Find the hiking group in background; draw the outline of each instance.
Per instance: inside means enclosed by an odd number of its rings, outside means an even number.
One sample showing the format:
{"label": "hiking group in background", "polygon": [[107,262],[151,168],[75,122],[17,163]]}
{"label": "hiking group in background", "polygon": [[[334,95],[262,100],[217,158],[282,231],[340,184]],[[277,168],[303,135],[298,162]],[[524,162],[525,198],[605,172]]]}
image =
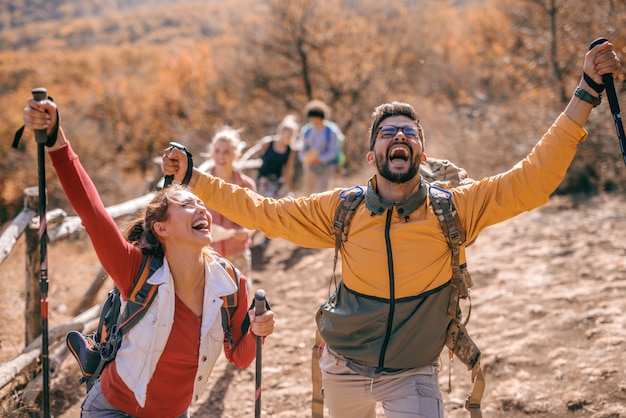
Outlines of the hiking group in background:
{"label": "hiking group in background", "polygon": [[[218,254],[211,249],[211,216],[205,205],[184,186],[171,186],[158,192],[141,215],[130,223],[123,234],[106,210],[95,187],[66,138],[57,118],[57,106],[50,100],[37,101],[30,99],[24,111],[25,126],[34,130],[47,130],[48,136],[58,128],[58,139],[48,144],[50,158],[70,202],[82,221],[100,261],[125,300],[129,299],[136,277],[143,268],[147,255],[162,261],[148,279],[156,293],[145,315],[125,334],[114,359],[104,367],[101,375],[90,387],[81,408],[81,417],[153,417],[157,416],[188,417],[190,405],[197,401],[223,348],[228,361],[242,368],[248,367],[255,358],[257,338],[269,335],[274,331],[274,314],[270,309],[258,317],[250,308],[245,275],[239,274],[239,283],[234,282]],[[222,296],[237,295],[239,302],[230,319],[230,336],[223,329]]]}
{"label": "hiking group in background", "polygon": [[[474,241],[483,229],[545,204],[563,178],[576,153],[577,145],[586,138],[585,123],[600,98],[598,89],[603,86],[602,76],[616,73],[621,65],[611,43],[603,42],[586,52],[578,88],[563,111],[526,157],[508,171],[448,190],[430,185],[420,174],[420,167],[426,159],[424,130],[414,108],[407,103],[393,102],[379,105],[372,114],[367,161],[377,171],[364,186],[357,187],[364,195],[363,203],[354,210],[348,239],[340,243],[342,277],[334,292],[318,311],[316,317],[319,332],[324,343],[319,363],[322,375],[324,401],[332,417],[375,417],[376,403],[380,401],[387,417],[443,417],[443,408],[438,376],[440,355],[444,346],[456,347],[464,332],[458,328],[458,297],[469,284],[457,271],[465,262],[465,246]],[[332,249],[336,244],[333,220],[347,190],[331,190],[299,198],[269,199],[194,169],[189,184],[201,201],[248,228],[261,230],[270,238],[281,237],[303,247]],[[163,153],[163,173],[182,180],[189,169],[185,153],[171,147]],[[446,219],[457,219],[465,236],[456,255],[451,248],[447,233],[455,227],[446,223]],[[480,396],[469,398],[466,406],[473,417],[480,417]],[[307,167],[323,160],[312,152]],[[480,367],[480,352],[472,369],[472,379]],[[321,119],[326,115],[313,112],[310,117]],[[454,217],[445,217],[444,212],[455,213]]]}

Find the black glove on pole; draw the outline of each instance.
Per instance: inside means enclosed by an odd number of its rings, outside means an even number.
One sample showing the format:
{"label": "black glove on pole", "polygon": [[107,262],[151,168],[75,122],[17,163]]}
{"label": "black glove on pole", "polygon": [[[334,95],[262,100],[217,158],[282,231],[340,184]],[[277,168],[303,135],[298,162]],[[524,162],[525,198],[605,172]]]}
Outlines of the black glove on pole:
{"label": "black glove on pole", "polygon": [[[40,261],[40,275],[42,346],[41,355],[43,383],[43,418],[50,418],[50,399],[49,376],[48,304],[48,275],[47,252],[47,227],[46,198],[45,163],[45,151],[44,147],[48,139],[45,128],[44,130],[35,130],[35,138],[37,143],[38,169],[38,189],[39,195],[38,199],[39,219]],[[33,98],[37,101],[46,100],[48,97],[46,88],[36,88],[32,90]]]}
{"label": "black glove on pole", "polygon": [[[257,336],[256,341],[256,368],[255,391],[255,418],[261,418],[261,382],[262,360],[262,337]],[[254,303],[255,307],[255,315],[258,316],[262,315],[265,311],[265,291],[261,289],[256,291]]]}
{"label": "black glove on pole", "polygon": [[[617,97],[612,74],[605,74],[601,77],[606,90],[606,94],[608,99],[610,108],[613,118],[619,142],[625,165],[626,165],[626,137],[622,122],[619,103]],[[592,42],[589,48],[590,49],[598,45],[608,41],[606,38],[598,38]]]}

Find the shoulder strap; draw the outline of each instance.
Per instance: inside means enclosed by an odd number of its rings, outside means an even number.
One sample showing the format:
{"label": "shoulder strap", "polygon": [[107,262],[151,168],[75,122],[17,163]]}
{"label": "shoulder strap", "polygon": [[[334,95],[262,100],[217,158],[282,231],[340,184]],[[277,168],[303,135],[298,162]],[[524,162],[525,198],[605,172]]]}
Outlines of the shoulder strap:
{"label": "shoulder strap", "polygon": [[480,405],[485,385],[484,376],[480,364],[481,351],[469,336],[465,326],[469,318],[469,313],[466,320],[462,323],[462,316],[459,304],[459,299],[469,298],[469,287],[471,287],[471,281],[465,265],[460,265],[460,258],[461,246],[465,243],[466,237],[465,233],[452,200],[452,192],[430,185],[429,190],[432,207],[440,222],[452,253],[452,268],[451,293],[448,308],[448,316],[450,320],[445,343],[450,350],[450,357],[454,354],[471,370],[471,379],[474,384],[471,392],[466,401],[465,406],[472,418],[478,418],[482,417]]}
{"label": "shoulder strap", "polygon": [[219,264],[226,270],[238,289],[233,294],[221,296],[223,303],[221,308],[222,318],[222,324],[224,332],[224,338],[228,342],[231,349],[234,348],[234,343],[231,328],[231,320],[238,305],[239,291],[239,272],[230,261],[221,257],[218,260]]}
{"label": "shoulder strap", "polygon": [[232,262],[225,258],[220,257],[218,260],[219,264],[226,270],[233,281],[237,287],[237,291],[233,294],[222,296],[224,302],[223,306],[230,308],[236,308],[238,304],[238,296],[239,282],[240,278],[239,276],[239,272],[232,263]]}
{"label": "shoulder strap", "polygon": [[340,193],[340,201],[335,213],[333,224],[333,229],[335,236],[335,250],[332,275],[333,280],[335,277],[335,272],[338,259],[339,250],[342,243],[343,242],[347,241],[349,231],[352,218],[359,205],[363,202],[365,195],[363,187],[358,185],[350,188],[342,190]]}
{"label": "shoulder strap", "polygon": [[142,263],[142,267],[135,281],[132,289],[127,301],[119,326],[120,337],[126,333],[130,329],[141,319],[154,299],[158,290],[158,286],[148,283],[148,280],[162,265],[164,259],[150,255],[144,255],[144,259]]}
{"label": "shoulder strap", "polygon": [[[460,282],[461,286],[466,284],[461,271],[460,260],[461,245],[465,243],[466,236],[455,207],[451,199],[452,195],[450,191],[431,185],[429,189],[432,207],[439,220],[445,236],[452,253],[452,276],[457,279],[452,281],[454,286],[456,281]],[[454,300],[451,299],[448,309],[448,316],[454,319],[457,315],[457,309],[459,293],[465,298],[469,296],[469,292],[467,286],[462,289],[453,289],[453,294],[456,294]]]}
{"label": "shoulder strap", "polygon": [[140,269],[135,279],[123,312],[120,317],[121,298],[119,289],[115,288],[111,291],[105,304],[110,305],[103,307],[96,337],[100,346],[100,361],[95,371],[88,379],[84,378],[88,392],[101,373],[105,365],[115,358],[123,336],[129,330],[141,319],[156,296],[158,289],[158,285],[152,285],[146,281],[154,272],[160,268],[163,262],[162,258],[144,254]]}
{"label": "shoulder strap", "polygon": [[110,313],[114,318],[105,318],[105,326],[110,326],[109,335],[103,334],[103,339],[101,340],[105,345],[107,349],[102,351],[111,359],[114,358],[123,336],[144,316],[155,297],[158,290],[158,285],[153,285],[148,282],[149,277],[160,268],[163,262],[163,258],[145,254],[139,271],[127,300],[123,312],[117,321],[118,311],[111,310]]}

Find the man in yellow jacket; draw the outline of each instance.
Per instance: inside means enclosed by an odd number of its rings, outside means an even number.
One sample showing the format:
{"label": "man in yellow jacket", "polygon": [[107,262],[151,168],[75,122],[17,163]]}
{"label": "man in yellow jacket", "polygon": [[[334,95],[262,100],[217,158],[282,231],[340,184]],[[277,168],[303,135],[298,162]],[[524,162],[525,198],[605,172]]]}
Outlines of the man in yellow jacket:
{"label": "man in yellow jacket", "polygon": [[[342,275],[334,311],[324,311],[318,325],[326,345],[320,361],[326,405],[332,417],[375,417],[376,402],[382,402],[387,417],[444,417],[437,372],[437,359],[444,346],[449,319],[447,309],[451,288],[451,253],[440,224],[430,204],[429,185],[419,176],[419,166],[424,157],[424,136],[418,117],[409,103],[391,102],[377,107],[373,113],[367,160],[377,170],[365,189],[365,199],[352,218],[349,239],[341,245]],[[621,64],[609,42],[596,46],[586,54],[579,86],[563,112],[527,156],[508,171],[451,190],[452,199],[466,234],[466,242],[473,242],[482,229],[543,205],[562,180],[576,152],[577,145],[587,137],[584,126],[592,109],[598,102],[597,88],[602,85],[602,74],[616,74]],[[247,228],[261,230],[270,238],[283,238],[303,247],[331,248],[335,246],[333,219],[341,197],[341,190],[329,191],[301,198],[267,199],[251,191],[224,182],[194,169],[190,183],[195,192],[207,205]],[[163,155],[163,173],[181,181],[188,169],[185,153],[168,147]]]}

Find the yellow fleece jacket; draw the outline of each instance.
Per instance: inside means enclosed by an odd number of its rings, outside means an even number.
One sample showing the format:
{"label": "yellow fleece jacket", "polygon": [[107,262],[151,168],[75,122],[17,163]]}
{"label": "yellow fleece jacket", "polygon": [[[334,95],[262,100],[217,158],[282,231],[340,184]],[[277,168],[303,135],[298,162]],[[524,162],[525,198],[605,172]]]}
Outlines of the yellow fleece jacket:
{"label": "yellow fleece jacket", "polygon": [[[386,298],[390,295],[390,267],[393,271],[396,299],[415,296],[439,287],[451,279],[451,254],[440,225],[428,201],[410,213],[398,215],[396,205],[373,207],[363,204],[357,210],[351,224],[348,240],[341,246],[342,278],[347,288],[364,295]],[[586,139],[586,131],[562,113],[529,154],[508,171],[452,190],[452,198],[467,236],[467,242],[472,242],[483,229],[546,203],[563,178],[575,155],[577,144]],[[303,247],[318,248],[334,248],[333,218],[340,198],[340,188],[308,197],[275,199],[265,198],[247,189],[228,184],[217,178],[202,173],[193,191],[208,205],[246,228],[262,230],[269,238],[283,238]]]}

